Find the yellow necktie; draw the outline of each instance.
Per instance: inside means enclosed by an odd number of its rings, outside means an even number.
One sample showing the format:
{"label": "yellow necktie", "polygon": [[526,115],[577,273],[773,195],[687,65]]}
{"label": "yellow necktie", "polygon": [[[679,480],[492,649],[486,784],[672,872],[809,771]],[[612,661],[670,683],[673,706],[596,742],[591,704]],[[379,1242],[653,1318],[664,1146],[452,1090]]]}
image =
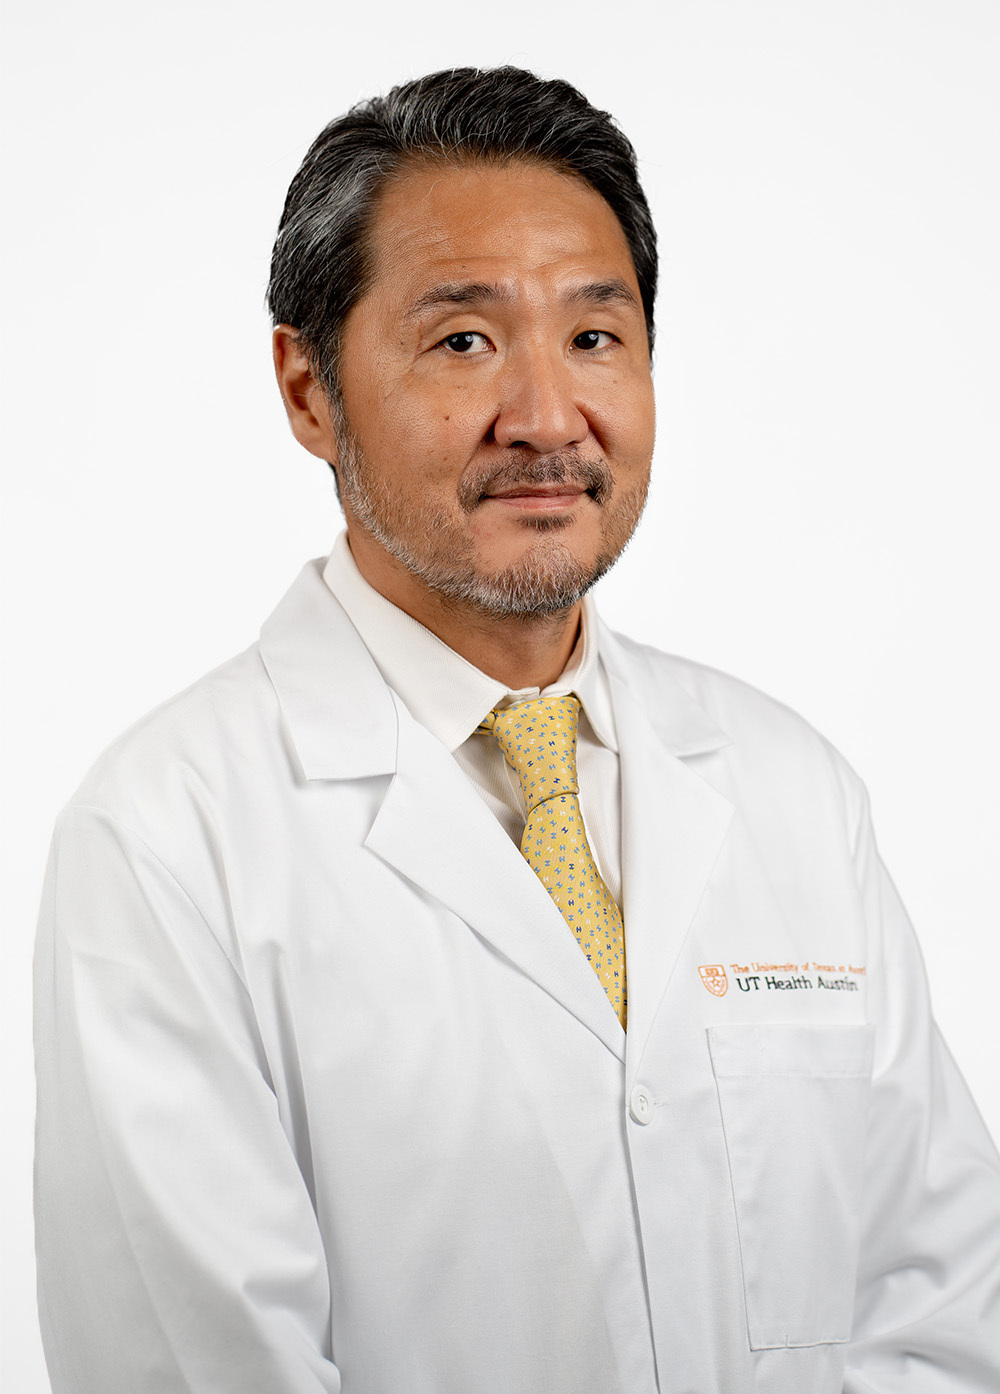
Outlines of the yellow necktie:
{"label": "yellow necktie", "polygon": [[579,700],[572,696],[534,699],[505,708],[496,708],[484,719],[481,729],[491,730],[506,759],[518,777],[528,814],[521,840],[521,850],[574,933],[603,986],[624,1028],[627,1008],[623,923],[620,911],[599,872],[587,840],[578,795],[576,752]]}

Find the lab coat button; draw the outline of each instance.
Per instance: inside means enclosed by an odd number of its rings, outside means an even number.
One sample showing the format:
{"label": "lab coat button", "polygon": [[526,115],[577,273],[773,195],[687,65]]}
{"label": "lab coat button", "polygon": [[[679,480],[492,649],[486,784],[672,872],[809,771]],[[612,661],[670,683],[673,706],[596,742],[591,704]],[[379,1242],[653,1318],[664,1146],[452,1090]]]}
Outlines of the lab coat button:
{"label": "lab coat button", "polygon": [[645,1125],[651,1122],[653,1114],[653,1100],[648,1091],[640,1086],[636,1086],[632,1091],[629,1100],[629,1113],[635,1123]]}

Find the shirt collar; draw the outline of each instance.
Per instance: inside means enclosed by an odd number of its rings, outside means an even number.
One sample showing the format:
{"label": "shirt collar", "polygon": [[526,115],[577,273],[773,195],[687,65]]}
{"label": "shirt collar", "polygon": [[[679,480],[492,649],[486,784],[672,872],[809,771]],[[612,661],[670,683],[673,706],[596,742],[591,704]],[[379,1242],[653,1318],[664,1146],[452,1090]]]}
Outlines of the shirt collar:
{"label": "shirt collar", "polygon": [[[466,741],[489,711],[498,704],[525,700],[540,695],[537,688],[512,691],[501,682],[482,672],[409,615],[395,606],[367,582],[356,565],[344,531],[338,537],[323,572],[324,582],[342,606],[389,687],[397,693],[414,717],[452,752]],[[597,739],[616,752],[618,748],[608,681],[598,654],[599,625],[590,596],[583,601],[580,637],[560,678],[541,693],[549,697],[575,692]]]}

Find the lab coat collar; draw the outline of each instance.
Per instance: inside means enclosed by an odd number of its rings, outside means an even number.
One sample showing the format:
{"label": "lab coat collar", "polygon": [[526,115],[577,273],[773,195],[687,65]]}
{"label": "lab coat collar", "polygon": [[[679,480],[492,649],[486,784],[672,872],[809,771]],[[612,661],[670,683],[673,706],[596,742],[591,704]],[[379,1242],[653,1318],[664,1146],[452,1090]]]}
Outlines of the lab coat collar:
{"label": "lab coat collar", "polygon": [[599,650],[614,691],[616,686],[633,694],[645,712],[653,731],[670,754],[680,758],[709,753],[731,745],[733,741],[714,721],[681,684],[664,672],[663,655],[613,632],[598,618]]}
{"label": "lab coat collar", "polygon": [[[390,691],[348,617],[323,580],[323,559],[309,562],[262,629],[259,651],[276,692],[298,760],[306,779],[353,778],[394,773],[397,763],[398,714]],[[625,688],[637,698],[665,749],[674,756],[686,757],[714,751],[732,742],[679,682],[663,674],[662,660],[655,665],[650,650],[614,634],[597,618],[600,657],[613,687]]]}
{"label": "lab coat collar", "polygon": [[260,640],[260,655],[276,692],[294,750],[306,779],[357,778],[394,773],[397,761],[397,714],[392,695],[346,614],[322,580],[323,560],[309,562],[263,627]]}

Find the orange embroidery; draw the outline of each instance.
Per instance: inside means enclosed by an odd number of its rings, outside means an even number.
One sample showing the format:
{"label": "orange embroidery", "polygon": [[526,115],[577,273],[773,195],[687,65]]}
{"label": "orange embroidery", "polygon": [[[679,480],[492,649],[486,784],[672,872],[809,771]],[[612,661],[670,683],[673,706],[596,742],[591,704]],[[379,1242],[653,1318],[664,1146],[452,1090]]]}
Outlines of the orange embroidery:
{"label": "orange embroidery", "polygon": [[701,965],[698,970],[704,985],[712,994],[718,997],[725,995],[728,989],[728,979],[723,965],[715,964],[711,965]]}

